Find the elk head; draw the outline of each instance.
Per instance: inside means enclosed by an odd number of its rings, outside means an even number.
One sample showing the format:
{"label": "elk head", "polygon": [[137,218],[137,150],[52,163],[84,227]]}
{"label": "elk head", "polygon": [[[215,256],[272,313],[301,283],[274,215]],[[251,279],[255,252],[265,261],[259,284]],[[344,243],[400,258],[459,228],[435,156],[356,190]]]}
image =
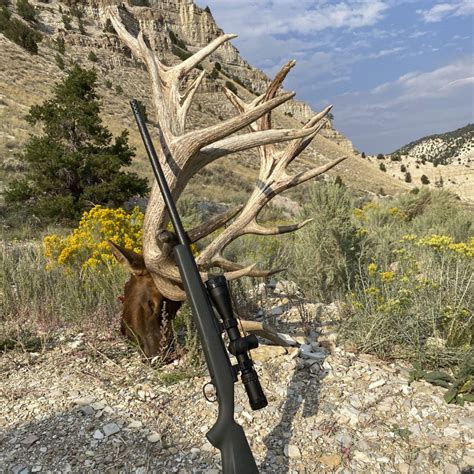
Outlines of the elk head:
{"label": "elk head", "polygon": [[[288,226],[264,227],[256,221],[262,209],[274,196],[320,175],[348,157],[342,157],[316,168],[290,175],[287,171],[288,165],[303,152],[326,122],[325,117],[330,110],[331,105],[310,119],[302,129],[271,129],[271,110],[295,96],[294,92],[279,93],[283,81],[296,61],[291,61],[282,68],[265,92],[248,103],[226,88],[224,92],[239,114],[234,117],[203,129],[185,132],[185,123],[191,102],[206,72],[202,71],[184,92],[180,93],[180,84],[193,73],[194,68],[223,44],[237,36],[230,34],[222,35],[184,61],[174,66],[167,66],[161,62],[147,44],[142,32],[135,36],[129,32],[122,21],[123,7],[107,7],[107,13],[119,37],[130,49],[136,58],[144,62],[151,78],[154,105],[160,127],[158,131],[160,144],[157,151],[173,198],[177,200],[188,182],[202,168],[218,159],[233,153],[257,147],[259,151],[261,164],[259,176],[248,202],[228,219],[218,219],[219,226],[204,224],[201,230],[221,227],[233,217],[233,221],[210,243],[203,249],[196,260],[204,280],[211,267],[222,268],[229,280],[245,276],[267,276],[279,270],[256,270],[255,265],[247,266],[230,261],[223,256],[224,249],[235,239],[245,234],[274,235],[294,231],[307,224],[310,220]],[[143,260],[149,281],[153,281],[162,300],[178,302],[185,300],[178,269],[174,263],[169,241],[172,236],[165,230],[170,220],[156,182],[152,189],[145,216],[143,238]],[[141,304],[139,299],[131,293],[125,295],[125,307]],[[156,344],[150,344],[151,350],[161,351],[166,340],[155,334]],[[274,144],[288,142],[286,147],[279,149]],[[248,132],[237,135],[233,133],[246,128]]]}

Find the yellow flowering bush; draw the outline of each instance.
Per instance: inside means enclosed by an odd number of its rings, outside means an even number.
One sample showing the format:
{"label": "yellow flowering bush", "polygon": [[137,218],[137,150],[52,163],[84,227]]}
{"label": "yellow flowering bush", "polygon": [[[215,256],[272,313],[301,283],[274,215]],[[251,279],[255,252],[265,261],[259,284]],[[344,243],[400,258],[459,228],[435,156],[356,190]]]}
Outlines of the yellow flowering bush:
{"label": "yellow flowering bush", "polygon": [[431,365],[434,359],[443,359],[440,350],[427,345],[426,341],[436,338],[443,342],[445,354],[464,353],[474,345],[473,277],[474,263],[472,257],[474,253],[474,239],[456,243],[451,236],[434,234],[422,237],[412,233],[402,235],[385,254],[372,255],[365,274],[361,274],[358,288],[350,293],[348,301],[352,311],[352,319],[346,329],[352,341],[362,350],[376,353],[384,357],[398,357],[429,361]]}
{"label": "yellow flowering bush", "polygon": [[467,242],[463,242],[455,243],[453,238],[449,236],[443,235],[438,235],[434,234],[429,236],[421,238],[416,241],[417,245],[428,247],[439,251],[448,250],[469,258],[474,258],[474,236]]}
{"label": "yellow flowering bush", "polygon": [[84,270],[88,268],[95,268],[102,265],[115,264],[115,259],[107,242],[108,240],[127,249],[141,253],[142,240],[143,214],[136,206],[130,213],[121,208],[113,209],[96,206],[90,210],[84,213],[77,228],[64,238],[53,234],[45,237],[43,241],[44,254],[48,261],[48,266],[61,265],[79,267]]}

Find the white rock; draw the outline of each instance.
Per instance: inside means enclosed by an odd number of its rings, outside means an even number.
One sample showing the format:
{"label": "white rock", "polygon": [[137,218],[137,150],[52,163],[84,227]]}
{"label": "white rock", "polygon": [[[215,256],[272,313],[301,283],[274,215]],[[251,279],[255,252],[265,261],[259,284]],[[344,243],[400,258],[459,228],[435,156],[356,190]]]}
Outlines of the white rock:
{"label": "white rock", "polygon": [[80,397],[82,398],[77,398],[73,400],[73,403],[80,406],[92,405],[93,401],[93,398],[91,397]]}
{"label": "white rock", "polygon": [[120,427],[114,422],[104,425],[102,428],[103,431],[106,436],[110,436],[115,434],[119,432],[120,431]]}
{"label": "white rock", "polygon": [[443,433],[445,437],[452,437],[456,438],[460,437],[460,434],[458,430],[450,427],[448,427],[444,429]]}
{"label": "white rock", "polygon": [[134,420],[130,422],[127,427],[131,429],[137,429],[142,427],[143,425],[142,421]]}
{"label": "white rock", "polygon": [[151,434],[147,436],[147,440],[151,443],[155,443],[161,441],[162,437],[160,433],[156,432],[152,432]]}
{"label": "white rock", "polygon": [[376,381],[371,383],[368,388],[371,390],[382,386],[386,384],[386,381],[381,379],[381,380]]}
{"label": "white rock", "polygon": [[93,438],[97,440],[102,440],[104,438],[104,434],[99,430],[96,430],[93,434]]}
{"label": "white rock", "polygon": [[301,453],[299,448],[295,445],[293,445],[287,444],[286,446],[285,444],[284,452],[285,456],[289,457],[290,458],[299,458],[301,457]]}
{"label": "white rock", "polygon": [[302,344],[299,349],[299,355],[303,358],[312,359],[323,362],[322,361],[326,358],[326,353],[324,352],[314,352],[312,349],[311,345],[307,344]]}

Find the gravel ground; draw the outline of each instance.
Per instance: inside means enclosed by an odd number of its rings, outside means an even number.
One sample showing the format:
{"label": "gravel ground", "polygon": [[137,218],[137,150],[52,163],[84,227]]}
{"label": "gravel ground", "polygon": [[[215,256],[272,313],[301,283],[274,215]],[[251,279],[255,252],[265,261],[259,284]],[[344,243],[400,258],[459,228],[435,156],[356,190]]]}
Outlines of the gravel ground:
{"label": "gravel ground", "polygon": [[[11,350],[0,356],[1,381],[0,426],[0,472],[26,473],[31,472],[144,472],[216,473],[220,471],[220,454],[205,440],[205,434],[216,420],[217,406],[203,399],[202,388],[209,378],[203,375],[184,378],[180,363],[160,369],[143,363],[136,351],[121,340],[110,337],[89,339],[87,335],[63,333],[49,346],[38,352]],[[471,403],[463,407],[446,405],[442,399],[443,389],[422,382],[408,383],[408,370],[404,367],[386,364],[370,356],[353,354],[336,347],[330,352],[314,332],[306,347],[310,354],[303,357],[300,349],[263,346],[253,353],[270,406],[252,413],[240,382],[236,387],[236,419],[244,428],[262,472],[283,473],[325,472],[424,473],[474,473],[474,408]],[[296,313],[281,298],[273,311],[290,332]],[[326,307],[328,315],[335,308]]]}

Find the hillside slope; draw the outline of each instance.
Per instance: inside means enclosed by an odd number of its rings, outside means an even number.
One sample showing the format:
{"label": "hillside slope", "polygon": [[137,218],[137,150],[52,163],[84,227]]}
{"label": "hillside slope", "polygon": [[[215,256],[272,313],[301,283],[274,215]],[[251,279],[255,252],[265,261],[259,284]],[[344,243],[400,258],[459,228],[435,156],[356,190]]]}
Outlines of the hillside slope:
{"label": "hillside slope", "polygon": [[[105,124],[115,134],[125,128],[130,131],[130,140],[138,149],[134,167],[142,175],[151,175],[128,104],[129,98],[136,97],[145,103],[152,118],[153,112],[148,75],[141,64],[131,57],[115,35],[104,31],[105,23],[104,6],[119,2],[103,0],[86,2],[83,12],[83,34],[79,31],[77,19],[72,18],[71,29],[65,29],[62,18],[69,10],[63,3],[52,0],[48,3],[30,1],[36,7],[38,20],[35,26],[44,36],[37,55],[32,55],[0,34],[0,61],[8,67],[0,69],[0,179],[4,182],[13,174],[22,172],[21,164],[17,157],[30,133],[39,130],[31,130],[24,118],[30,106],[44,101],[51,93],[53,84],[66,75],[58,65],[57,39],[62,37],[65,42],[64,62],[66,67],[75,61],[84,67],[97,69],[99,79],[99,92],[103,100],[102,116]],[[149,35],[151,44],[165,63],[173,65],[222,33],[209,13],[197,7],[189,0],[151,0],[150,4],[153,8],[127,6],[132,20]],[[268,78],[243,60],[232,45],[226,44],[202,64],[208,74],[195,98],[188,122],[189,129],[207,126],[234,115],[235,111],[222,93],[222,84],[232,83],[241,97],[250,99],[265,88]],[[397,181],[371,166],[354,154],[350,141],[332,129],[326,129],[313,143],[295,166],[313,166],[347,154],[351,158],[329,174],[339,174],[348,185],[356,189],[378,193],[382,188],[385,193],[393,193],[407,189],[407,185]],[[223,200],[222,188],[225,184],[225,199],[232,200],[242,198],[242,192],[250,190],[258,171],[258,154],[254,151],[237,154],[237,160],[223,159],[204,170],[190,183],[189,191],[203,199]],[[302,102],[292,101],[274,112],[274,128],[300,127],[312,113],[311,108]],[[219,62],[219,74],[212,74]],[[91,59],[91,51],[97,59]]]}
{"label": "hillside slope", "polygon": [[441,134],[436,134],[424,137],[410,143],[393,152],[390,156],[397,157],[407,156],[413,159],[423,161],[428,161],[438,165],[456,164],[463,165],[474,161],[474,124],[469,124],[464,127],[448,132]]}

